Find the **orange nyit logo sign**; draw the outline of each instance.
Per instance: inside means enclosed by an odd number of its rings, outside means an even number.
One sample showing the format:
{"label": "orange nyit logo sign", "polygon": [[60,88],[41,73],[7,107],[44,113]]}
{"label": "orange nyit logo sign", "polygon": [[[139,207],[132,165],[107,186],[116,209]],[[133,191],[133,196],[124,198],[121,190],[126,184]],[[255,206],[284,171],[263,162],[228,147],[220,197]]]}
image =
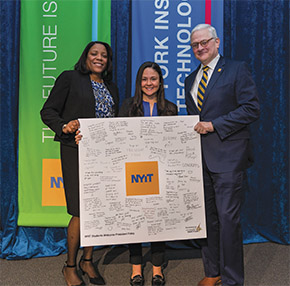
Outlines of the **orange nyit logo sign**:
{"label": "orange nyit logo sign", "polygon": [[66,202],[64,192],[63,182],[60,159],[43,159],[42,170],[42,206],[65,206]]}
{"label": "orange nyit logo sign", "polygon": [[126,181],[126,192],[127,196],[146,195],[150,195],[159,194],[159,188],[158,165],[158,161],[153,161],[151,162],[133,162],[125,163]]}

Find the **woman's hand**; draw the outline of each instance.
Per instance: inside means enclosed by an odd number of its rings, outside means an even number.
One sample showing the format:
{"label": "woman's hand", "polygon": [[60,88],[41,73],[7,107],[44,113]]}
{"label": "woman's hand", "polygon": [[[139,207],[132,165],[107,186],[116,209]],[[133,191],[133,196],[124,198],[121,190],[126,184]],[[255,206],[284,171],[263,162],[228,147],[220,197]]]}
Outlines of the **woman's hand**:
{"label": "woman's hand", "polygon": [[73,120],[69,122],[63,126],[62,132],[66,134],[70,133],[74,133],[75,132],[79,129],[80,125],[78,120]]}
{"label": "woman's hand", "polygon": [[82,139],[82,135],[80,134],[80,130],[77,130],[76,132],[75,141],[78,146],[80,140]]}

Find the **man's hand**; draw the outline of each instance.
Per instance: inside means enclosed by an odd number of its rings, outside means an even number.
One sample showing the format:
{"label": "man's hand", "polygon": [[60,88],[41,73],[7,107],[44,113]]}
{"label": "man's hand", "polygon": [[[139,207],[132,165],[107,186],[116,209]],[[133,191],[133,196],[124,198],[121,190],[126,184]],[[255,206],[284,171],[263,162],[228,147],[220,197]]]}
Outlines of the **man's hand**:
{"label": "man's hand", "polygon": [[197,133],[202,134],[206,134],[210,132],[213,132],[214,130],[214,128],[212,122],[199,122],[195,125],[194,129]]}

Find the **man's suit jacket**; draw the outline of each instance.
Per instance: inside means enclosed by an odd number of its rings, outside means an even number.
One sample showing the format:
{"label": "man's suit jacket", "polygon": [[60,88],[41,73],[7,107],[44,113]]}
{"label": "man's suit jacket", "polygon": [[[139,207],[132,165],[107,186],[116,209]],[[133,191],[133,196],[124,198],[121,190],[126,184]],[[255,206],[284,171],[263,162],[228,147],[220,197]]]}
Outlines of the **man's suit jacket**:
{"label": "man's suit jacket", "polygon": [[[90,78],[88,74],[83,74],[78,71],[72,70],[74,71],[65,71],[58,77],[52,90],[41,111],[41,118],[46,125],[55,132],[55,140],[70,146],[77,147],[75,143],[75,134],[64,134],[62,131],[62,126],[70,121],[81,118],[95,118],[95,99]],[[113,98],[115,105],[115,117],[118,113],[119,101],[118,88],[114,83],[105,81],[105,84]]]}
{"label": "man's suit jacket", "polygon": [[248,125],[258,119],[260,113],[257,92],[255,84],[247,67],[244,62],[233,61],[220,57],[206,89],[202,110],[199,112],[190,92],[200,66],[185,79],[185,97],[188,115],[200,115],[200,121],[211,121],[215,131],[201,136],[201,140],[203,157],[207,166],[211,172],[219,173],[237,170],[242,170],[248,167],[252,161],[251,149],[249,140],[250,136]]}

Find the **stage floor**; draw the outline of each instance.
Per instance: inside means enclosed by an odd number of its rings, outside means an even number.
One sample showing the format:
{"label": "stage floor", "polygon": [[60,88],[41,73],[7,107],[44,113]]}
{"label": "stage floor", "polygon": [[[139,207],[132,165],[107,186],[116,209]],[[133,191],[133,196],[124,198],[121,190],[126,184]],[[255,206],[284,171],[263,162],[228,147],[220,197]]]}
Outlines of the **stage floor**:
{"label": "stage floor", "polygon": [[[255,285],[264,286],[290,286],[289,272],[290,258],[289,246],[271,243],[254,244],[244,245],[245,275],[245,286],[251,286]],[[66,285],[63,277],[61,271],[63,264],[66,259],[66,254],[55,257],[37,258],[26,260],[11,261],[0,259],[0,285],[6,286],[57,285]],[[185,250],[167,249],[166,252],[168,262],[165,266],[164,273],[166,277],[166,286],[192,286],[197,285],[198,281],[204,277],[202,261],[199,249],[189,249]],[[98,266],[100,272],[106,280],[108,286],[129,285],[130,267],[128,260],[129,256],[127,247],[123,246],[107,247],[94,251],[94,260]],[[151,285],[151,263],[149,262],[150,256],[149,248],[145,247],[143,248],[146,264],[144,272],[145,280],[145,285]],[[85,282],[89,285],[88,281],[85,276]],[[80,258],[82,250],[80,251],[79,256]]]}

